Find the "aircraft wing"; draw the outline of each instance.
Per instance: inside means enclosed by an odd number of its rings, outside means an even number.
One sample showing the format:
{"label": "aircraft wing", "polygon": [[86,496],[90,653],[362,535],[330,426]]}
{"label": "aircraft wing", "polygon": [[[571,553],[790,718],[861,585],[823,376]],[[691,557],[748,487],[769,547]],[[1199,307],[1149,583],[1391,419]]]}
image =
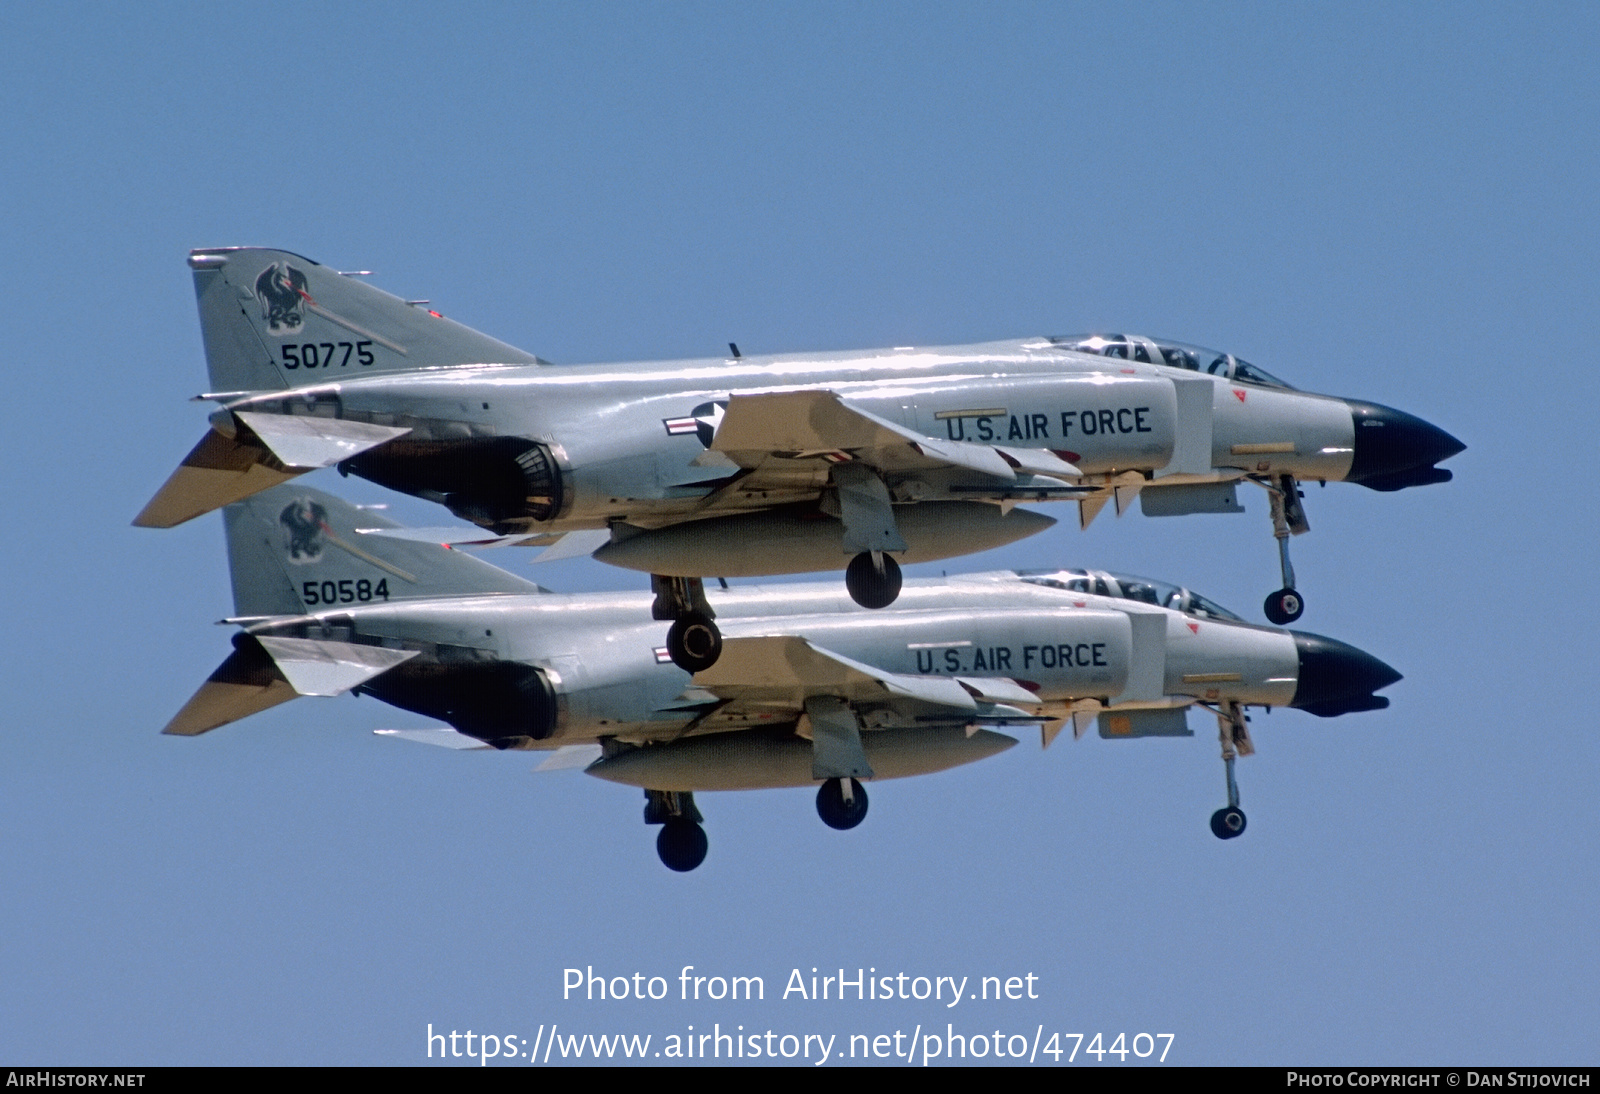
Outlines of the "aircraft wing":
{"label": "aircraft wing", "polygon": [[721,704],[695,721],[690,731],[725,731],[798,718],[810,699],[829,698],[855,706],[896,707],[907,713],[929,713],[972,722],[1035,720],[1022,706],[1038,706],[1037,698],[1010,679],[971,679],[886,672],[814,644],[799,635],[726,638],[718,662],[694,677],[694,691],[701,696],[715,697]]}
{"label": "aircraft wing", "polygon": [[[956,469],[1007,484],[1016,482],[1021,474],[1051,477],[1054,488],[1072,489],[1064,479],[1081,475],[1075,466],[1045,450],[1017,449],[929,437],[844,402],[837,394],[824,390],[795,391],[731,396],[708,449],[751,473],[776,479],[794,476],[795,461],[820,462],[821,466],[858,460],[881,471],[910,473]],[[747,490],[754,484],[742,480],[740,487]]]}

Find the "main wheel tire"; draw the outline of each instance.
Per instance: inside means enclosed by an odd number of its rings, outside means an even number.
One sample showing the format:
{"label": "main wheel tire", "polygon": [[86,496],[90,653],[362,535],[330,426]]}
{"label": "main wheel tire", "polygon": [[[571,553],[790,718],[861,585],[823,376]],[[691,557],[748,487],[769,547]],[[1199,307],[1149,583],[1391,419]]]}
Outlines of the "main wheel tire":
{"label": "main wheel tire", "polygon": [[722,650],[722,638],[719,629],[711,619],[702,613],[690,612],[674,621],[667,635],[667,647],[671,660],[683,670],[694,673],[707,669],[716,663]]}
{"label": "main wheel tire", "polygon": [[675,872],[689,872],[698,867],[705,859],[708,849],[708,838],[699,824],[678,816],[665,822],[657,839],[658,854],[664,865]]}
{"label": "main wheel tire", "polygon": [[895,559],[886,554],[881,554],[883,566],[881,573],[873,563],[872,552],[862,552],[854,557],[847,567],[845,578],[847,589],[853,600],[861,606],[871,609],[880,609],[888,606],[896,600],[902,588],[902,573]]}
{"label": "main wheel tire", "polygon": [[1270,595],[1264,603],[1264,612],[1269,621],[1276,625],[1283,626],[1298,620],[1304,612],[1304,600],[1294,588],[1284,588]]}
{"label": "main wheel tire", "polygon": [[1213,814],[1210,821],[1211,829],[1216,837],[1223,840],[1233,839],[1243,833],[1246,827],[1246,818],[1244,813],[1236,807],[1224,807]]}
{"label": "main wheel tire", "polygon": [[837,830],[849,830],[860,824],[867,814],[868,806],[867,794],[858,780],[850,779],[852,800],[848,803],[844,800],[842,779],[835,778],[825,781],[819,789],[817,797],[817,811],[824,823]]}

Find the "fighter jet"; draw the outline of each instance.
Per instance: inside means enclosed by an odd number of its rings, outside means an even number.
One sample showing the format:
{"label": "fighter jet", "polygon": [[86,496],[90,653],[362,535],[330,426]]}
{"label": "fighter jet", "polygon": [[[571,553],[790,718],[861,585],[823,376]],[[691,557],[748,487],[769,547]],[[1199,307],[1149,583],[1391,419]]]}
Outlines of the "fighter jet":
{"label": "fighter jet", "polygon": [[190,253],[211,384],[211,429],[133,523],[166,528],[314,469],[328,466],[443,505],[475,528],[428,532],[448,542],[547,545],[547,556],[582,555],[652,574],[654,618],[676,622],[667,644],[675,663],[692,672],[715,663],[721,638],[702,579],[844,570],[851,598],[870,609],[891,605],[901,591],[900,561],[923,562],[977,552],[1037,533],[1055,522],[1017,503],[1073,500],[1085,528],[1108,503],[1122,513],[1139,498],[1147,516],[1239,511],[1238,483],[1264,488],[1280,549],[1283,587],[1266,601],[1270,620],[1291,623],[1304,610],[1289,558],[1288,537],[1308,530],[1299,483],[1352,481],[1385,492],[1452,478],[1438,463],[1464,448],[1454,437],[1415,417],[1380,405],[1304,393],[1232,355],[1132,336],[1038,337],[970,345],[751,356],[688,360],[558,367],[444,318],[424,301],[405,301],[297,255],[275,250],[224,248]]}
{"label": "fighter jet", "polygon": [[1379,691],[1401,677],[1372,655],[1333,639],[1252,625],[1186,588],[1095,571],[1002,572],[906,582],[896,608],[861,614],[835,582],[737,586],[707,591],[725,627],[723,657],[691,677],[667,655],[665,622],[653,619],[646,593],[558,595],[450,547],[394,536],[395,523],[317,491],[282,484],[224,509],[235,604],[234,650],[166,727],[166,733],[193,737],[299,696],[363,694],[447,724],[437,728],[380,730],[384,735],[466,749],[547,751],[542,768],[581,766],[592,776],[644,789],[646,824],[660,824],[657,851],[667,867],[684,872],[701,864],[708,846],[694,792],[816,786],[818,815],[833,829],[854,828],[867,814],[865,781],[932,773],[991,756],[1017,743],[1003,727],[1037,728],[1046,747],[1065,726],[1111,739],[1187,736],[1190,709],[1217,716],[1229,797],[1210,822],[1218,838],[1232,839],[1246,828],[1234,772],[1235,758],[1252,752],[1246,706],[1290,706],[1323,717],[1387,707]]}

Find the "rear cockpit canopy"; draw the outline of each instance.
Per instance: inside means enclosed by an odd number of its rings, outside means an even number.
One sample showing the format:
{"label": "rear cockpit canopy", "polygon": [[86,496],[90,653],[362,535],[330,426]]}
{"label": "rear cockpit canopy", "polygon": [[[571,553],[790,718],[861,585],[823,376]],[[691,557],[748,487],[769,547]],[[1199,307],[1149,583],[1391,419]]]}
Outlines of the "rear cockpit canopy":
{"label": "rear cockpit canopy", "polygon": [[1262,369],[1229,354],[1183,343],[1122,334],[1053,336],[1048,340],[1054,345],[1077,352],[1204,372],[1232,381],[1244,382],[1291,390],[1291,386]]}
{"label": "rear cockpit canopy", "polygon": [[1215,618],[1242,621],[1240,617],[1190,590],[1153,579],[1101,571],[1073,570],[1016,570],[1020,579],[1031,584],[1072,592],[1127,599],[1175,610],[1201,618]]}

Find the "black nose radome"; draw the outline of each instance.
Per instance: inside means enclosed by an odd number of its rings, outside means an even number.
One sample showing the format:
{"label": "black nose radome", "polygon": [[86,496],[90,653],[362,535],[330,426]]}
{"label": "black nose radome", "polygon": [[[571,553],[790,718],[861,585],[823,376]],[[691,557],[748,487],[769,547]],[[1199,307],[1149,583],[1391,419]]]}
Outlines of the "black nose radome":
{"label": "black nose radome", "polygon": [[1373,693],[1401,679],[1401,675],[1388,665],[1362,650],[1337,640],[1309,633],[1293,631],[1299,658],[1298,684],[1291,705],[1320,717],[1331,717],[1347,713],[1387,708],[1389,700]]}
{"label": "black nose radome", "polygon": [[1466,446],[1452,435],[1417,417],[1388,407],[1354,400],[1344,400],[1351,409],[1354,428],[1354,450],[1351,468],[1345,479],[1379,491],[1392,491],[1410,487],[1450,481],[1452,473],[1433,465],[1464,450]]}

